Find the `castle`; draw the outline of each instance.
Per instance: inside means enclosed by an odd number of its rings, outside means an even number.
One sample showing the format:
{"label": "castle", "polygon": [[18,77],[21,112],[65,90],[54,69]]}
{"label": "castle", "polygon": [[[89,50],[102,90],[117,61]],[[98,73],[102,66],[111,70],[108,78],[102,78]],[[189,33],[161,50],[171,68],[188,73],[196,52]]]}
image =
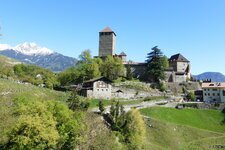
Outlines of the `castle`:
{"label": "castle", "polygon": [[[115,54],[116,38],[116,33],[108,27],[106,27],[106,28],[99,32],[99,53],[98,57],[103,58],[108,57],[106,56],[110,55],[114,57],[120,57],[124,63],[125,67],[130,66],[132,71],[133,76],[137,77],[138,78],[143,75],[147,66],[147,63],[143,62],[144,63],[131,62],[126,60],[126,56],[127,56],[124,51],[119,54]],[[165,72],[166,76],[166,81],[169,82],[178,82],[178,83],[182,82],[186,82],[187,80],[191,78],[190,65],[190,61],[188,61],[185,57],[180,54],[175,54],[168,59],[169,63],[169,68],[167,68]]]}

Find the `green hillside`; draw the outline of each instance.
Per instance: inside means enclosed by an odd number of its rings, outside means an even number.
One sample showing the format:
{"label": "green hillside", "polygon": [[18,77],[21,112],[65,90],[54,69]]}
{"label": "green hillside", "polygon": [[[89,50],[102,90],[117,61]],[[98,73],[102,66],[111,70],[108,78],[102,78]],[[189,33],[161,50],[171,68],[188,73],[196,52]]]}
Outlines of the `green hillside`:
{"label": "green hillside", "polygon": [[225,125],[221,125],[221,123],[224,117],[224,114],[217,110],[210,110],[190,109],[182,109],[182,110],[171,108],[167,108],[156,107],[152,108],[141,109],[142,114],[146,115],[161,121],[166,122],[174,123],[184,125],[198,128],[216,132],[220,132],[225,133]]}
{"label": "green hillside", "polygon": [[156,149],[207,149],[211,146],[216,145],[224,145],[225,137],[225,125],[221,125],[220,123],[224,116],[221,112],[214,110],[209,110],[187,109],[179,110],[171,108],[157,107],[147,108],[140,110],[143,115],[151,117],[146,120],[147,128],[147,133],[148,145],[145,146],[147,150],[151,145],[155,145]]}

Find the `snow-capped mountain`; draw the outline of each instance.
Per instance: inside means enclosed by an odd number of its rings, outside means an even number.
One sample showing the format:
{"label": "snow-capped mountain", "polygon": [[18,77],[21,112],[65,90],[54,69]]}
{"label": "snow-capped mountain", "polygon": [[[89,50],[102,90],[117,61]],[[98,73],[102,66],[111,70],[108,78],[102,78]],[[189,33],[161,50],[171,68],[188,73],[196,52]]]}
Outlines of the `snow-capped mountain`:
{"label": "snow-capped mountain", "polygon": [[27,43],[20,44],[14,47],[11,46],[7,44],[0,44],[0,54],[8,57],[13,58],[26,63],[38,65],[38,66],[49,69],[55,72],[59,72],[62,71],[67,68],[75,65],[77,61],[76,59],[71,57],[65,56],[61,54],[55,52],[47,48],[38,46],[36,43],[29,43],[25,42]]}
{"label": "snow-capped mountain", "polygon": [[47,48],[38,46],[36,43],[29,43],[25,42],[25,43],[17,45],[14,49],[15,50],[22,53],[26,55],[48,55],[54,53],[53,51]]}

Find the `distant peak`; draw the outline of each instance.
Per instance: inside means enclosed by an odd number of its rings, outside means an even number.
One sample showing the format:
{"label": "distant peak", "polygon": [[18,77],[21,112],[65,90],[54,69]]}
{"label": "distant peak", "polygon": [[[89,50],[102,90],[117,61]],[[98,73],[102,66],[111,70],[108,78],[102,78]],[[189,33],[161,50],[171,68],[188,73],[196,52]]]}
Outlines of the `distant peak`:
{"label": "distant peak", "polygon": [[54,53],[53,51],[45,47],[41,47],[36,44],[37,43],[32,42],[30,43],[27,42],[20,44],[14,47],[14,51],[15,50],[24,54],[29,55],[48,55]]}

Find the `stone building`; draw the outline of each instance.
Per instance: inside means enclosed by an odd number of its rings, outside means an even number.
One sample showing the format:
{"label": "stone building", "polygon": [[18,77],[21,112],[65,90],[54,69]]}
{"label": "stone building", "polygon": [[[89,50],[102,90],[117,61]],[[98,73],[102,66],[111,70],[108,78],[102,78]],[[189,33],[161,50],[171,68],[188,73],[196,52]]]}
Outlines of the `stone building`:
{"label": "stone building", "polygon": [[[115,57],[120,57],[122,60],[126,68],[129,66],[131,69],[132,73],[134,77],[138,78],[144,75],[147,66],[147,62],[140,62],[142,63],[128,61],[126,60],[127,54],[126,56],[125,52],[121,52],[119,55],[115,54],[116,36],[115,32],[107,26],[106,28],[99,32],[99,56],[97,57],[104,58],[109,55]],[[188,61],[185,57],[180,54],[176,54],[176,55],[171,56],[169,60],[169,67],[165,72],[167,78],[166,79],[167,82],[186,82],[189,77],[189,79],[191,78],[190,65],[190,61]]]}
{"label": "stone building", "polygon": [[169,61],[169,67],[166,71],[165,73],[166,73],[168,83],[169,82],[185,82],[188,80],[186,79],[191,79],[190,66],[190,61],[187,60],[184,56],[179,53],[177,54],[176,54],[170,57],[168,61]]}
{"label": "stone building", "polygon": [[225,83],[216,83],[210,82],[212,83],[202,83],[203,97],[203,101],[208,102],[221,102],[225,103]]}
{"label": "stone building", "polygon": [[96,78],[86,81],[83,83],[80,95],[91,98],[104,99],[111,99],[111,91],[112,87],[111,83],[112,83],[110,80],[105,77],[100,77]]}
{"label": "stone building", "polygon": [[106,27],[106,28],[99,32],[99,57],[105,57],[109,55],[110,55],[114,56],[115,54],[115,49],[116,39],[116,35],[114,31],[113,31],[108,27]]}

